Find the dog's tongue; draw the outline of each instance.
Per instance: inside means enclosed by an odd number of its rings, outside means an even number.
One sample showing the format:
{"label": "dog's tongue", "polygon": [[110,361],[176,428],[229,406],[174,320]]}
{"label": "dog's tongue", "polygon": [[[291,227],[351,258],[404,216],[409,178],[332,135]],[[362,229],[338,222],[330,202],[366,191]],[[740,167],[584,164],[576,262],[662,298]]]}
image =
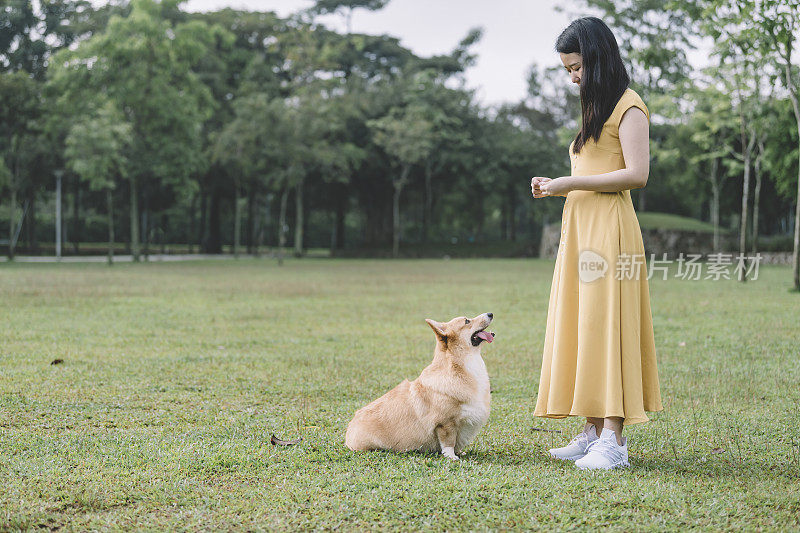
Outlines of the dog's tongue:
{"label": "dog's tongue", "polygon": [[489,343],[493,342],[493,334],[484,330],[478,333],[477,336],[482,339]]}

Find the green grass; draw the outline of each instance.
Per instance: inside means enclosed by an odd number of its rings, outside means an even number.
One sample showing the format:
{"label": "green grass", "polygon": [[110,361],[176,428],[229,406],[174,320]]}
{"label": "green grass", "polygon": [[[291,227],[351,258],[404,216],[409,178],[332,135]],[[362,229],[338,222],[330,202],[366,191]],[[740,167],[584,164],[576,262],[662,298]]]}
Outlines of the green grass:
{"label": "green grass", "polygon": [[[713,233],[715,227],[711,223],[688,217],[667,213],[650,212],[646,211],[636,213],[641,229],[681,230],[684,231],[693,231],[705,233]],[[720,228],[720,234],[727,234],[728,230],[725,228]]]}
{"label": "green grass", "polygon": [[[583,529],[606,527],[621,530],[783,530],[800,528],[800,295],[789,292],[790,268],[762,265],[757,280],[742,284],[732,281],[649,280],[664,410],[647,423],[627,428],[632,465],[628,471],[584,472],[546,457],[547,448],[566,443],[581,425],[580,419],[546,420],[533,417],[553,263],[545,260],[289,260],[282,269],[270,260],[114,265],[0,265],[0,530],[33,529],[261,530],[328,529]],[[445,319],[494,311],[496,342],[483,348],[494,391],[491,418],[461,462],[453,463],[435,454],[350,453],[344,446],[344,430],[354,411],[404,379],[413,379],[432,357],[433,337],[423,318]],[[268,442],[272,432],[283,438],[304,437],[299,446],[278,449]],[[561,430],[562,434],[533,431],[532,427]]]}

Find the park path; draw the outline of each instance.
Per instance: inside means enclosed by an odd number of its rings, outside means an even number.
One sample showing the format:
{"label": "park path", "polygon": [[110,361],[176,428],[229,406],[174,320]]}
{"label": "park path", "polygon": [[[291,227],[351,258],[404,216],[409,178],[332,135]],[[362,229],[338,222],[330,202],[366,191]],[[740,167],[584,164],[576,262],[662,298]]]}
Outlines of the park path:
{"label": "park path", "polygon": [[[102,263],[107,262],[107,255],[98,255],[94,256],[65,256],[60,259],[54,256],[16,256],[13,262],[24,263]],[[233,255],[229,254],[151,254],[147,256],[141,256],[141,261],[158,262],[167,262],[218,259],[223,260],[236,259]],[[114,255],[114,262],[124,263],[133,261],[133,255]],[[0,262],[8,262],[7,257],[0,257]],[[239,257],[249,257],[251,256],[243,255]]]}

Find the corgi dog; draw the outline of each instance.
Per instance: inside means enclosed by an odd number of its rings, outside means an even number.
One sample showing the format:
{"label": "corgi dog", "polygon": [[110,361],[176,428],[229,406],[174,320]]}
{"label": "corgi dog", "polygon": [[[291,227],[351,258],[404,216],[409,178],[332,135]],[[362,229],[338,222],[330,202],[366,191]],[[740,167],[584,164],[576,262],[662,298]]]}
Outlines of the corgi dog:
{"label": "corgi dog", "polygon": [[482,342],[492,343],[495,334],[486,330],[494,318],[492,313],[484,313],[473,318],[459,317],[444,323],[426,319],[429,326],[433,329],[436,339],[433,361],[412,382],[406,379],[382,396],[356,411],[346,430],[345,443],[348,448],[356,451],[377,450],[441,452],[448,459],[457,460],[465,447],[472,441],[488,419],[490,411],[490,385],[487,370],[481,355]]}

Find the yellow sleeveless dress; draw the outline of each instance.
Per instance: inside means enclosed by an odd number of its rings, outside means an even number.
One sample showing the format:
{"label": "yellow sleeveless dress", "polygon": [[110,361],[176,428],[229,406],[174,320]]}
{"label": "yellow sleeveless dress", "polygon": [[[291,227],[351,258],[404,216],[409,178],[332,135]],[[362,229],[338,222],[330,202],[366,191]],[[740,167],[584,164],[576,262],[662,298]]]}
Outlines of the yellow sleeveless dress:
{"label": "yellow sleeveless dress", "polygon": [[[567,416],[598,417],[623,417],[625,425],[649,421],[645,411],[662,411],[647,276],[648,272],[641,232],[629,190],[610,192],[575,190],[568,193],[563,207],[561,235],[550,293],[539,388],[534,416],[562,419]],[[573,175],[596,175],[625,168],[619,136],[619,124],[624,113],[632,107],[639,107],[650,118],[649,111],[637,93],[628,87],[604,126],[598,141],[590,140],[576,156],[569,148]]]}

